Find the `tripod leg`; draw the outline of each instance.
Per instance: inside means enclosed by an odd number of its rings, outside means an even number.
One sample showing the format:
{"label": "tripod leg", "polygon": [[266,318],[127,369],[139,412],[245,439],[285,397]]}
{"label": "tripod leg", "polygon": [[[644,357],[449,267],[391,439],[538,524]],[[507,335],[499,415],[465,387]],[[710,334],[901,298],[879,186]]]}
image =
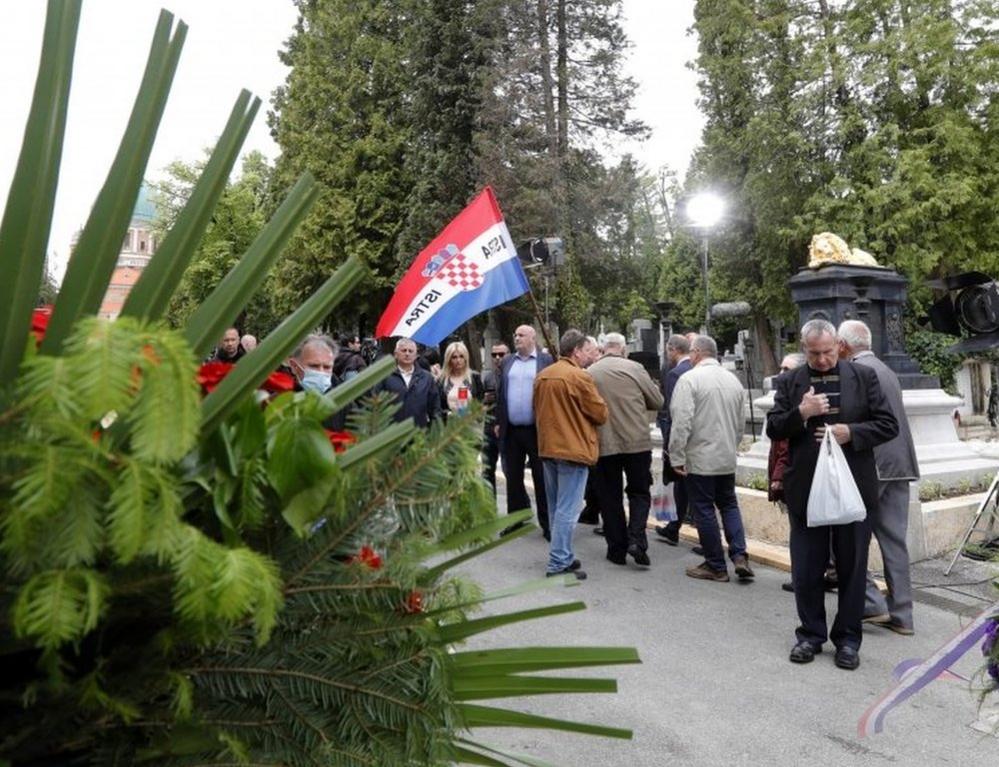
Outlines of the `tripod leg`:
{"label": "tripod leg", "polygon": [[[944,576],[949,576],[958,559],[963,552],[969,541],[972,534],[974,533],[983,514],[991,501],[994,507],[999,499],[994,500],[999,484],[999,473],[997,473],[993,480],[985,497],[980,504],[976,514],[965,533],[960,544],[947,568],[944,572]],[[989,513],[994,516],[996,513],[996,508]]]}

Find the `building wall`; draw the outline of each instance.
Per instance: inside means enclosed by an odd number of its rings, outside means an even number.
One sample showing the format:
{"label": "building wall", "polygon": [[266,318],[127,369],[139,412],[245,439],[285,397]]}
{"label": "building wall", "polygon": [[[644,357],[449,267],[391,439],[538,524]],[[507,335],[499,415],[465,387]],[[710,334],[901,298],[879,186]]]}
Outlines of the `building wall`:
{"label": "building wall", "polygon": [[98,315],[109,319],[115,319],[120,313],[127,296],[155,252],[156,246],[151,220],[135,218],[130,224],[128,231],[123,239],[122,248],[101,307]]}

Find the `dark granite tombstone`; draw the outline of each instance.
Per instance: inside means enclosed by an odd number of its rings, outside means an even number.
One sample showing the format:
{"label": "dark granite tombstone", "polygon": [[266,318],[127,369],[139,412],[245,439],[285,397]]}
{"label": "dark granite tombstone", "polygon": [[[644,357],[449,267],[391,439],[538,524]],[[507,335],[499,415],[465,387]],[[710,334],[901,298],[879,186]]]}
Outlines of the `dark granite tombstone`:
{"label": "dark granite tombstone", "polygon": [[873,352],[898,375],[903,389],[935,389],[940,387],[938,378],[920,373],[918,365],[905,353],[902,315],[905,308],[907,280],[893,269],[835,264],[828,264],[817,269],[803,268],[789,282],[792,298],[799,309],[800,326],[810,319],[825,319],[836,325],[846,319],[859,319],[871,327]]}

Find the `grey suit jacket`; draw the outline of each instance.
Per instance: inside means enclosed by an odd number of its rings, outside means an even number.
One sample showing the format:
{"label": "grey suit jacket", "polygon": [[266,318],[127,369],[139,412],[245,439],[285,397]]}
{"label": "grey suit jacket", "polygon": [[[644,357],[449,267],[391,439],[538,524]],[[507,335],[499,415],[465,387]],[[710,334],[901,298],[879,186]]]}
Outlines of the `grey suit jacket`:
{"label": "grey suit jacket", "polygon": [[874,453],[879,479],[883,481],[894,480],[918,480],[920,476],[915,450],[907,417],[905,413],[900,385],[896,374],[870,351],[858,353],[853,359],[853,363],[869,367],[875,371],[881,388],[895,417],[899,424],[899,434],[891,440],[874,447]]}

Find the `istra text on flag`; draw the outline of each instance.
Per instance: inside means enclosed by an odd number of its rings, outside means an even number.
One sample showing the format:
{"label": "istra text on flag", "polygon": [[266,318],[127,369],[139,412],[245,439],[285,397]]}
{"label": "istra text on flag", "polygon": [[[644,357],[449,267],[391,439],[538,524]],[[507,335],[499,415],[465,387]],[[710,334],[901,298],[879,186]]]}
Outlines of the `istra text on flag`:
{"label": "istra text on flag", "polygon": [[517,258],[516,251],[491,188],[486,187],[417,257],[398,285],[376,328],[376,337],[407,337],[426,345],[438,344],[459,326],[482,312],[520,296],[529,289],[528,281]]}

